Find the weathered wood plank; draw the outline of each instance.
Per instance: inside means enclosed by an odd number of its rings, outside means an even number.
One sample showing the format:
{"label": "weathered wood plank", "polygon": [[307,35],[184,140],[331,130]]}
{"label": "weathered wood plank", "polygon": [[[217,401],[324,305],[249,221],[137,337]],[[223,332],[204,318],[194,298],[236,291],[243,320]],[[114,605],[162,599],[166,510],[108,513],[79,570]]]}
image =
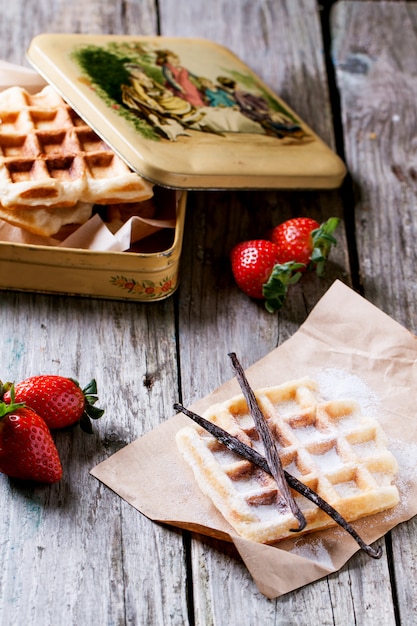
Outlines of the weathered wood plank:
{"label": "weathered wood plank", "polygon": [[[354,186],[354,209],[358,255],[363,288],[366,297],[412,331],[416,331],[415,311],[417,294],[415,276],[416,257],[415,234],[417,229],[416,206],[415,160],[417,83],[414,59],[417,53],[417,4],[401,2],[340,2],[334,8],[332,19],[333,53],[341,102],[346,158]],[[392,533],[393,565],[400,623],[414,623],[416,619],[416,580],[413,574],[417,556],[415,542],[415,520],[396,528]]]}
{"label": "weathered wood plank", "polygon": [[77,0],[69,5],[58,3],[51,0],[41,0],[32,6],[29,13],[26,4],[20,0],[11,4],[5,0],[1,0],[0,9],[2,18],[0,23],[1,45],[1,59],[16,63],[25,63],[25,53],[33,37],[40,33],[47,32],[107,34],[141,34],[148,35],[157,33],[158,15],[156,9],[156,3],[151,0],[142,0],[138,3],[134,0],[112,2],[112,0],[91,0],[84,2]]}
{"label": "weathered wood plank", "polygon": [[417,291],[414,276],[416,253],[414,242],[416,229],[415,204],[415,140],[416,112],[415,108],[416,86],[414,59],[417,52],[415,13],[416,3],[395,2],[341,2],[334,11],[333,26],[334,40],[333,49],[341,98],[346,156],[354,185],[356,234],[363,287],[368,298],[411,330],[416,330],[415,310]]}

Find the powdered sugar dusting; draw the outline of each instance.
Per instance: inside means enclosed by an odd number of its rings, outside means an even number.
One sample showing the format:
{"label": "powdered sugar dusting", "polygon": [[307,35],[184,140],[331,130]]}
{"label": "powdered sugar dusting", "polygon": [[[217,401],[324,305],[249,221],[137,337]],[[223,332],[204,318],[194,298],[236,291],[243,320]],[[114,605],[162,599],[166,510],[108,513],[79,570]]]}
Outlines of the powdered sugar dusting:
{"label": "powdered sugar dusting", "polygon": [[317,539],[313,540],[309,539],[308,542],[300,541],[295,542],[291,550],[291,553],[317,563],[329,569],[335,569],[329,552],[321,540]]}
{"label": "powdered sugar dusting", "polygon": [[417,443],[413,442],[406,442],[392,438],[390,448],[399,465],[400,472],[411,478],[417,477]]}
{"label": "powdered sugar dusting", "polygon": [[380,404],[380,400],[373,390],[358,376],[347,371],[336,368],[326,368],[319,372],[315,377],[319,386],[321,394],[325,400],[354,399],[361,407],[363,413],[371,417],[376,417]]}
{"label": "powdered sugar dusting", "polygon": [[395,481],[400,493],[400,503],[398,506],[405,510],[408,508],[410,492],[412,487],[417,482],[417,443],[413,442],[406,442],[396,439],[391,438],[389,448],[396,459],[399,467],[398,473]]}
{"label": "powdered sugar dusting", "polygon": [[[358,403],[362,414],[377,419],[381,413],[382,405],[381,400],[365,381],[357,375],[345,370],[329,367],[314,373],[313,378],[318,382],[321,399],[325,401],[342,400],[352,400]],[[400,493],[400,501],[398,505],[384,512],[385,519],[395,521],[402,517],[406,518],[417,480],[417,442],[408,442],[389,437],[388,448],[398,463],[398,472],[394,478],[394,482]],[[290,552],[316,562],[331,569],[333,565],[330,552],[326,549],[326,542],[321,540],[312,541],[309,537],[307,541],[295,541]],[[365,454],[373,452],[374,443],[362,442],[356,446],[357,451]],[[352,482],[343,483],[342,488],[354,493],[357,488],[356,483]],[[372,518],[364,518],[362,524],[373,523]],[[387,486],[391,485],[391,479],[387,478]],[[335,463],[338,457],[332,457]],[[375,476],[381,484],[381,479]]]}
{"label": "powdered sugar dusting", "polygon": [[[376,393],[357,375],[341,370],[333,368],[326,368],[315,376],[320,388],[321,395],[327,400],[350,398],[356,400],[361,407],[362,413],[377,419],[381,406],[381,402]],[[400,503],[395,507],[385,512],[386,519],[397,519],[407,512],[410,505],[410,498],[417,480],[417,442],[411,441],[404,441],[390,437],[388,447],[398,463],[398,472],[395,478],[395,483],[400,493]]]}
{"label": "powdered sugar dusting", "polygon": [[[346,399],[353,399],[360,405],[362,413],[377,419],[381,406],[381,402],[376,393],[358,376],[342,369],[332,368],[325,368],[316,374],[315,378],[319,384],[320,392],[325,400]],[[411,442],[406,442],[396,439],[390,438],[388,447],[398,462],[399,468],[396,483],[401,493],[403,505],[411,484],[417,482],[417,443]]]}

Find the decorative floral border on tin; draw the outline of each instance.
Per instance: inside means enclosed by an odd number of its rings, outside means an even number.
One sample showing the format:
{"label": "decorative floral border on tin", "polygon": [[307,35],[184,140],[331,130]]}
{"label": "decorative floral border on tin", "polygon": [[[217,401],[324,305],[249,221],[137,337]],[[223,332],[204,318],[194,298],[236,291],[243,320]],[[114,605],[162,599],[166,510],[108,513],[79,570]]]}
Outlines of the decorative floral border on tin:
{"label": "decorative floral border on tin", "polygon": [[162,296],[166,297],[175,291],[177,284],[176,275],[173,274],[155,283],[155,282],[148,279],[138,281],[133,278],[128,278],[124,276],[112,276],[110,281],[113,285],[122,289],[135,296],[144,296],[145,298],[150,300],[159,298]]}

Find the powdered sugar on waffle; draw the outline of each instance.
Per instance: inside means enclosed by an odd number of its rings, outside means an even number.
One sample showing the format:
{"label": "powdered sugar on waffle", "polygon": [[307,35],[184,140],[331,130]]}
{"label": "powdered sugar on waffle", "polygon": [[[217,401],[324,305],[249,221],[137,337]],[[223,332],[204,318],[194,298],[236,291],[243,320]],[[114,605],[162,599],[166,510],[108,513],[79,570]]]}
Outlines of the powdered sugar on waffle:
{"label": "powdered sugar on waffle", "polygon": [[[316,381],[306,378],[279,386],[255,391],[258,401],[274,435],[284,468],[318,493],[349,521],[395,506],[398,502],[398,490],[392,483],[398,467],[395,458],[386,448],[387,439],[377,420],[361,412],[361,402],[369,410],[377,406],[377,399],[360,379],[347,376],[336,370],[329,370],[320,376],[320,391]],[[237,532],[252,540],[271,543],[290,535],[294,520],[271,477],[236,455],[226,452],[223,446],[204,431],[189,426],[177,433],[177,445],[192,468],[198,484]],[[263,453],[243,396],[237,396],[227,402],[209,407],[204,416]],[[297,493],[296,499],[308,522],[306,531],[318,530],[335,524],[328,516]],[[347,390],[354,400],[345,399]]]}
{"label": "powdered sugar on waffle", "polygon": [[[377,419],[381,404],[381,400],[373,390],[358,376],[344,370],[335,368],[327,368],[315,374],[315,378],[318,382],[322,396],[326,399],[349,397],[354,397],[359,403],[363,412]],[[389,442],[389,449],[397,461],[399,469],[395,481],[401,495],[399,507],[406,508],[411,484],[417,481],[417,444],[413,442],[406,442],[390,437]]]}
{"label": "powdered sugar on waffle", "polygon": [[360,404],[362,412],[373,417],[377,417],[380,404],[380,400],[375,392],[358,376],[341,369],[335,368],[325,368],[313,376],[317,380],[323,399],[332,400],[347,398],[353,398]]}

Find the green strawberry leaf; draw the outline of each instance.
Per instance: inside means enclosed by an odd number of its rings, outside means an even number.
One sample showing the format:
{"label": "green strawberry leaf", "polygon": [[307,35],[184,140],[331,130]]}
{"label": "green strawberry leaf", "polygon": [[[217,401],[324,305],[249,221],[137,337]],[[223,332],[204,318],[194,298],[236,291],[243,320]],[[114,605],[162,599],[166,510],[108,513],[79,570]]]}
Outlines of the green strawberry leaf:
{"label": "green strawberry leaf", "polygon": [[98,400],[98,396],[89,395],[85,395],[85,399],[88,405],[94,405]]}
{"label": "green strawberry leaf", "polygon": [[97,384],[95,379],[93,379],[82,389],[85,397],[85,406],[83,414],[80,419],[79,423],[82,430],[88,434],[92,434],[93,432],[91,421],[101,418],[105,411],[104,410],[94,406],[98,400],[97,391]]}
{"label": "green strawberry leaf", "polygon": [[89,416],[84,412],[80,419],[79,423],[81,428],[85,433],[89,434],[93,434],[93,430],[91,422]]}
{"label": "green strawberry leaf", "polygon": [[304,264],[291,261],[283,264],[277,264],[275,265],[267,282],[263,286],[263,294],[265,298],[265,307],[269,313],[273,313],[279,310],[285,303],[289,285],[297,283],[302,275],[301,269],[305,268]]}
{"label": "green strawberry leaf", "polygon": [[318,228],[312,231],[313,250],[310,259],[310,269],[315,267],[316,271],[319,276],[323,276],[325,264],[330,252],[332,246],[337,245],[337,241],[333,235],[341,219],[335,217],[331,217]]}
{"label": "green strawberry leaf", "polygon": [[92,379],[83,389],[84,394],[87,395],[97,395],[97,387],[96,380],[94,379]]}
{"label": "green strawberry leaf", "polygon": [[97,419],[101,418],[104,413],[104,409],[100,409],[91,405],[87,405],[85,409],[85,413],[92,419]]}

